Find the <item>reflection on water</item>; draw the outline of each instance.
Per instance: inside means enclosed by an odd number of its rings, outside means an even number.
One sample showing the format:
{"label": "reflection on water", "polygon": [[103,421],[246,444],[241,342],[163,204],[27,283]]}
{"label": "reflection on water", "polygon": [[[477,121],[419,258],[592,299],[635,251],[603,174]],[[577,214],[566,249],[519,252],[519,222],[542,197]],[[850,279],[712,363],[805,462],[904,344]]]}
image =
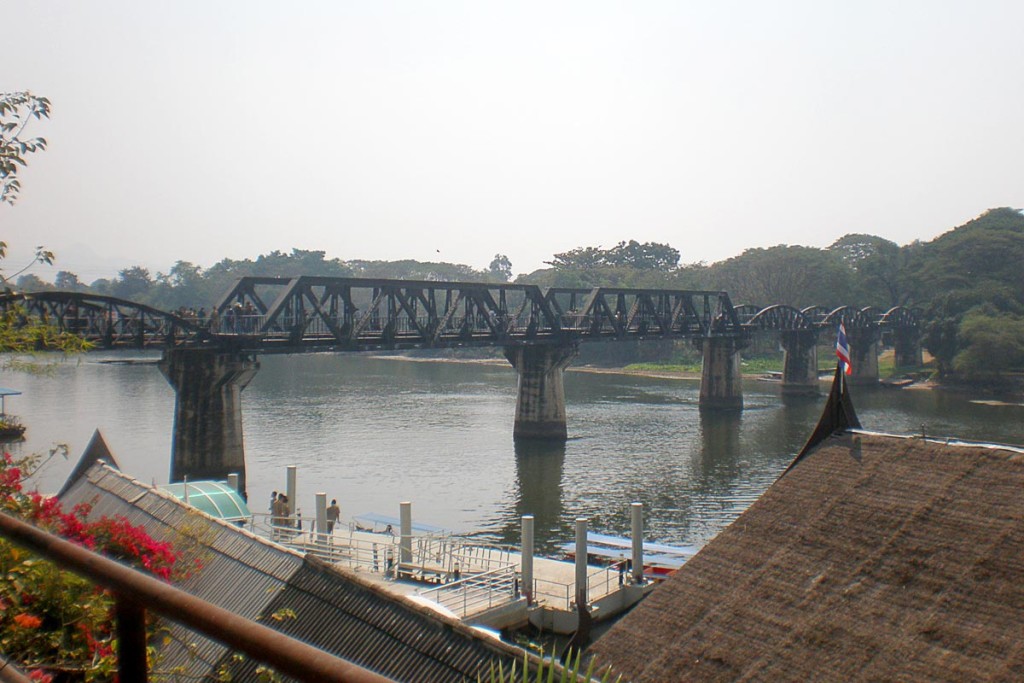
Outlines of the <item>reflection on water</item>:
{"label": "reflection on water", "polygon": [[[534,514],[537,546],[546,550],[572,539],[574,518],[584,516],[597,531],[628,535],[630,502],[643,502],[649,540],[702,545],[762,493],[800,448],[820,414],[824,397],[783,401],[773,383],[747,382],[743,413],[699,411],[697,382],[572,372],[565,378],[570,439],[565,444],[512,443],[516,375],[506,364],[412,362],[339,354],[261,357],[262,368],[242,395],[250,498],[259,512],[272,490],[283,488],[286,465],[298,464],[299,505],[309,517],[317,490],[339,500],[345,517],[368,511],[397,514],[399,501],[411,500],[415,518],[498,541],[518,543],[521,514]],[[82,362],[62,364],[51,377],[3,373],[0,383],[25,391],[6,406],[28,424],[28,441],[14,451],[43,452],[54,442],[67,442],[76,458],[98,426],[125,470],[142,481],[167,481],[174,394],[154,365],[108,365],[96,361],[124,355],[89,354]],[[1021,443],[1022,407],[979,405],[939,391],[855,390],[854,398],[861,421],[869,429]],[[56,490],[74,463],[54,462],[37,479],[44,490]]]}
{"label": "reflection on water", "polygon": [[[563,507],[562,483],[567,444],[530,440],[514,443],[516,470],[515,493],[508,509],[501,510],[495,523],[501,526],[497,537],[502,543],[516,544],[520,541],[521,516],[529,514],[534,516],[535,540],[540,551],[551,551],[551,542],[567,538],[573,528],[573,520]],[[491,535],[486,528],[483,535]]]}

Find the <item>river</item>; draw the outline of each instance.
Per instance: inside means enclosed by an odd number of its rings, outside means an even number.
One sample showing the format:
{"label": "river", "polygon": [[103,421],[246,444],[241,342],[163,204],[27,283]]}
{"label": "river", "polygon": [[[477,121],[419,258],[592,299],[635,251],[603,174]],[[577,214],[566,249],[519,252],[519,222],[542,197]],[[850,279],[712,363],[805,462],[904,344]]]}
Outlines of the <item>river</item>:
{"label": "river", "polygon": [[[569,440],[561,445],[515,445],[512,438],[516,375],[509,366],[484,363],[442,362],[327,353],[261,357],[261,369],[242,395],[250,506],[264,513],[271,490],[283,490],[287,464],[298,466],[298,508],[312,517],[316,490],[338,499],[344,518],[370,511],[398,516],[399,501],[412,500],[415,519],[500,542],[518,542],[520,515],[534,514],[538,546],[545,551],[572,539],[575,518],[589,517],[592,531],[628,534],[630,502],[644,502],[647,539],[666,543],[703,545],[758,497],[782,471],[809,434],[822,409],[824,398],[782,401],[776,384],[750,380],[744,385],[746,408],[738,414],[702,413],[698,408],[699,381],[569,371],[565,377]],[[27,440],[8,449],[16,453],[45,453],[55,443],[68,443],[72,457],[51,459],[35,478],[40,490],[57,490],[98,427],[124,471],[149,484],[167,482],[175,395],[154,364],[103,363],[127,358],[125,353],[92,353],[57,365],[49,375],[0,372],[0,384],[25,392],[7,400],[7,409],[28,424]],[[853,400],[866,430],[1024,444],[1024,407],[979,404],[946,392],[854,388]],[[135,353],[131,358],[155,360],[159,354]]]}

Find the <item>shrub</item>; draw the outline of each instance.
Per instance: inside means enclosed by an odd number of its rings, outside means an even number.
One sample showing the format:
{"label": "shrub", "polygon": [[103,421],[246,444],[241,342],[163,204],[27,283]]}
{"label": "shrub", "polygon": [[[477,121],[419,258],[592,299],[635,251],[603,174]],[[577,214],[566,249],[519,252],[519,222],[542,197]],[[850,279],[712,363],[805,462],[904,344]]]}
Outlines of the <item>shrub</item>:
{"label": "shrub", "polygon": [[[61,683],[65,681],[111,681],[116,677],[116,658],[112,632],[114,599],[110,593],[86,580],[0,538],[0,651],[32,673],[33,678]],[[179,555],[169,543],[154,540],[142,527],[134,526],[123,518],[104,518],[89,521],[89,505],[77,505],[70,511],[64,511],[58,499],[25,490],[25,477],[38,461],[34,457],[17,460],[5,453],[0,465],[0,510],[82,546],[113,558],[167,581],[182,571],[176,565]]]}

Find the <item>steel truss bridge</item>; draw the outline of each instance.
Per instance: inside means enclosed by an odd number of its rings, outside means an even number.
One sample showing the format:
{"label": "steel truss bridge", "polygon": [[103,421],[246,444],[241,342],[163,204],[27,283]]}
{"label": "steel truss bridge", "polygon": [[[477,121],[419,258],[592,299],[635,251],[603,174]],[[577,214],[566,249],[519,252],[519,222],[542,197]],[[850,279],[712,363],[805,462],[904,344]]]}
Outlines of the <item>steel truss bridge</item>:
{"label": "steel truss bridge", "polygon": [[235,472],[245,489],[245,464],[242,440],[241,392],[259,369],[258,354],[486,346],[501,346],[518,374],[514,439],[567,439],[562,373],[582,341],[686,339],[702,346],[701,408],[740,409],[743,404],[739,352],[758,330],[777,333],[785,352],[782,393],[818,393],[815,351],[819,331],[845,324],[854,357],[859,350],[866,362],[855,361],[866,381],[877,382],[877,343],[889,329],[896,341],[897,362],[910,366],[919,354],[918,318],[914,311],[898,308],[881,313],[866,309],[733,306],[727,293],[719,291],[603,288],[541,288],[530,285],[310,277],[282,278],[250,277],[239,280],[205,319],[175,314],[117,298],[74,292],[7,293],[0,296],[0,313],[10,326],[44,321],[61,333],[77,335],[104,349],[163,348],[159,368],[176,392],[171,480],[205,478],[222,479]]}
{"label": "steel truss bridge", "polygon": [[342,278],[305,276],[296,278],[248,277],[240,279],[205,319],[183,316],[123,299],[87,293],[58,291],[0,294],[0,310],[16,324],[32,321],[51,323],[59,332],[77,335],[104,349],[218,346],[259,352],[354,351],[624,340],[633,339],[700,339],[720,337],[745,338],[757,331],[811,331],[835,329],[842,320],[848,333],[918,331],[920,312],[900,306],[884,311],[872,309],[808,307],[732,305],[727,292],[655,289],[595,288],[542,288],[533,285]]}

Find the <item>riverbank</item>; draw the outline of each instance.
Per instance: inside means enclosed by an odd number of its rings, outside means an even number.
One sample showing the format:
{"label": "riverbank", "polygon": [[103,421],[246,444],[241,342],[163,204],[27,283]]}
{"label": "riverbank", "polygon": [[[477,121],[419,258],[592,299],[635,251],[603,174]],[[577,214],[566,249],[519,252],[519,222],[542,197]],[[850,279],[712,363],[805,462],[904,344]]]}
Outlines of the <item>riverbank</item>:
{"label": "riverbank", "polygon": [[[992,405],[1021,405],[1016,399],[1021,395],[1020,385],[1007,382],[998,384],[987,382],[942,383],[924,377],[925,373],[917,373],[912,384],[889,386],[894,389],[914,391],[941,390],[965,396],[990,396],[997,400],[974,401]],[[646,367],[612,367],[589,365],[569,365],[567,372],[640,377],[659,379],[698,381],[702,378],[700,369],[669,369],[677,365],[661,369],[645,363]],[[509,367],[508,361],[503,358],[492,357],[488,358],[446,357],[435,356],[427,357],[402,354],[366,356],[373,359],[419,363],[433,363],[483,365]],[[741,369],[744,379],[754,381],[779,382],[780,372],[760,363],[756,368]],[[821,383],[829,383],[832,378],[831,370],[822,370],[819,377]],[[884,353],[879,360],[887,360]],[[932,360],[926,355],[926,364]],[[893,355],[891,349],[887,355]]]}
{"label": "riverbank", "polygon": [[[701,380],[700,370],[682,370],[621,367],[610,367],[590,365],[570,365],[565,371],[570,372],[609,375],[632,376],[660,379],[683,380]],[[502,358],[463,358],[441,357],[423,357],[400,354],[366,356],[378,360],[383,360],[419,363],[437,363],[498,366],[509,367],[508,361]],[[765,379],[773,381],[770,373],[760,369],[742,373],[744,378],[750,380]],[[831,375],[822,378],[824,382],[830,379]]]}

